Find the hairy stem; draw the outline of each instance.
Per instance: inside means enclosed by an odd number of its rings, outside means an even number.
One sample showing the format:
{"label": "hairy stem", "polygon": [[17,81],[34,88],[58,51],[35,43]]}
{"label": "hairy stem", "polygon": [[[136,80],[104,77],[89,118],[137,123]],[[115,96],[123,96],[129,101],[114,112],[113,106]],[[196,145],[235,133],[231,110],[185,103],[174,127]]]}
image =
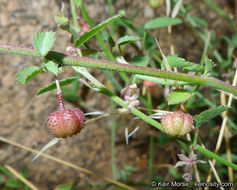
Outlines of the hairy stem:
{"label": "hairy stem", "polygon": [[[143,67],[131,65],[127,65],[113,62],[105,60],[88,58],[89,57],[83,57],[69,56],[62,53],[50,51],[45,57],[50,60],[57,62],[62,66],[77,66],[97,69],[114,71],[119,72],[124,72],[132,74],[139,74],[149,76],[158,77],[180,81],[189,82],[195,84],[208,86],[228,92],[232,93],[237,96],[237,88],[233,86],[227,84],[221,81],[211,77],[202,77],[194,75],[190,75],[176,72],[172,72],[148,67]],[[32,48],[27,48],[23,46],[7,44],[0,43],[0,53],[8,53],[26,56],[36,57],[40,58],[40,55]]]}
{"label": "hairy stem", "polygon": [[59,82],[56,78],[57,93],[58,97],[58,98],[59,103],[60,111],[63,111],[65,109],[62,96],[62,93]]}

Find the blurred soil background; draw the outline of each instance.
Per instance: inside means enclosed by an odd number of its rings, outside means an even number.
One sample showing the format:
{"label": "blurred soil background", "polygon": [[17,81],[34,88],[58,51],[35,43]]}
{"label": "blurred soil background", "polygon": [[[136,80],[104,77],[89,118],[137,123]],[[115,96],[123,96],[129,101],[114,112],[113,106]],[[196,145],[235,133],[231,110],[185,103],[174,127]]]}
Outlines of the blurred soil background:
{"label": "blurred soil background", "polygon": [[[39,96],[35,95],[38,90],[54,81],[53,75],[49,73],[35,77],[28,82],[26,86],[16,85],[15,77],[17,71],[28,65],[41,65],[41,60],[13,55],[0,55],[1,68],[0,73],[0,136],[4,137],[29,147],[39,150],[53,138],[48,132],[46,125],[46,119],[49,113],[58,110],[56,91],[52,91]],[[47,31],[56,29],[54,18],[60,11],[62,1],[58,0],[8,0],[0,0],[0,42],[31,46],[33,37],[36,31]],[[84,130],[78,135],[61,141],[56,145],[49,149],[46,153],[95,172],[100,175],[112,177],[111,162],[110,134],[111,118],[106,118],[86,126]],[[18,171],[28,168],[29,180],[41,189],[55,189],[60,185],[72,183],[104,182],[100,178],[96,178],[42,157],[32,163],[33,154],[0,141],[0,165],[8,164]],[[123,164],[130,165],[137,169],[137,175],[147,177],[148,169],[148,160],[149,140],[150,132],[155,133],[155,143],[154,164],[162,163],[173,164],[177,161],[176,154],[181,152],[175,142],[164,146],[158,143],[160,133],[144,123],[132,120],[133,116],[125,118],[130,132],[139,123],[141,128],[130,140],[129,145],[125,146],[124,125],[116,131],[116,162],[118,171],[122,168]],[[201,59],[203,44],[199,45],[188,29],[183,24],[173,28],[173,42],[175,49],[175,53],[189,61],[197,62]],[[151,19],[165,14],[165,5],[153,9],[149,4],[149,1],[127,0],[116,1],[112,0],[115,12],[121,9],[125,10],[127,17],[132,16],[140,7],[142,10],[135,22],[138,27]],[[201,1],[192,0],[194,8],[190,13],[206,20],[210,25],[209,29],[216,30],[216,36],[228,33],[227,23]],[[104,96],[88,89],[81,84],[78,93],[86,104],[87,112],[98,111],[110,112],[110,100]],[[85,6],[93,21],[97,23],[102,21],[109,17],[107,4],[105,0],[86,0]],[[64,52],[70,41],[68,34],[63,31],[57,30],[57,37],[54,50]],[[170,55],[169,48],[167,29],[159,29],[153,33],[159,40],[165,54]],[[233,14],[233,7],[223,1],[216,1],[228,14]],[[102,71],[89,70],[100,82],[107,83]],[[60,79],[76,75],[70,67],[64,69],[64,73],[59,75]],[[64,1],[65,5],[64,13],[71,19],[71,13],[69,1]],[[65,107],[78,107],[78,102],[65,101]],[[167,175],[167,168],[157,170],[160,175]],[[94,41],[90,40],[91,45],[98,48],[94,37]],[[127,55],[133,56],[133,50],[128,49]],[[131,180],[136,182],[135,175]],[[185,0],[184,4],[192,1]],[[160,96],[156,94],[153,98]]]}

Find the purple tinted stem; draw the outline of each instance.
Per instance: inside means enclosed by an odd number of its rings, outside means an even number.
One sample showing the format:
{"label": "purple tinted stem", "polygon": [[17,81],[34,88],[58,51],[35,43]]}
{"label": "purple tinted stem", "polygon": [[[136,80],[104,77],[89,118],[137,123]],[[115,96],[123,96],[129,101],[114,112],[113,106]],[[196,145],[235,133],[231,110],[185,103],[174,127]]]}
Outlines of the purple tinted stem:
{"label": "purple tinted stem", "polygon": [[57,92],[59,104],[60,110],[61,111],[65,109],[62,96],[62,93],[59,82],[56,78],[56,80]]}

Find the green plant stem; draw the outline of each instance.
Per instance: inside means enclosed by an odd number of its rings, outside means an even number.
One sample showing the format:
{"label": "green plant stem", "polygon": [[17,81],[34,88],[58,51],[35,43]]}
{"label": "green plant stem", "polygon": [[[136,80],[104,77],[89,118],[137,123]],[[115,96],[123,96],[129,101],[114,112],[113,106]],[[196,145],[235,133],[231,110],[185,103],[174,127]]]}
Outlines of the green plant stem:
{"label": "green plant stem", "polygon": [[149,163],[148,168],[148,183],[150,186],[150,182],[152,179],[152,170],[154,155],[154,135],[152,132],[150,135],[149,153],[149,160],[148,165]]}
{"label": "green plant stem", "polygon": [[226,165],[227,166],[228,166],[234,169],[235,170],[237,170],[237,165],[227,161],[221,157],[214,153],[204,148],[199,145],[195,146],[194,148],[201,153],[206,155],[207,156],[212,158]]}
{"label": "green plant stem", "polygon": [[[237,88],[214,78],[208,77],[201,77],[194,75],[190,75],[176,72],[172,72],[148,67],[143,67],[132,65],[122,64],[100,59],[94,59],[86,57],[69,56],[61,53],[57,52],[50,51],[45,57],[46,59],[51,60],[57,62],[62,66],[77,66],[97,69],[114,71],[119,72],[124,72],[132,74],[140,74],[142,75],[158,77],[180,81],[189,82],[193,84],[205,85],[228,92],[232,93],[237,96]],[[0,53],[7,53],[28,56],[41,58],[40,54],[39,54],[32,48],[27,48],[23,46],[15,45],[0,43]]]}
{"label": "green plant stem", "polygon": [[76,10],[75,7],[74,0],[70,0],[71,11],[73,19],[73,21],[75,28],[75,29],[78,33],[80,30],[77,18]]}
{"label": "green plant stem", "polygon": [[[108,47],[106,45],[101,34],[97,32],[96,37],[100,45],[103,49],[106,54],[110,60],[111,61],[115,62],[115,59],[112,53]],[[95,26],[93,22],[89,16],[84,6],[84,2],[82,1],[80,8],[80,10],[83,16],[87,22],[90,26],[90,27],[94,27]],[[129,80],[125,73],[119,73],[122,78],[125,82],[127,85],[129,82]],[[115,84],[117,89],[121,91],[122,89],[121,85],[114,80],[110,82],[113,82]],[[114,79],[115,78],[111,75],[112,78],[110,79]]]}
{"label": "green plant stem", "polygon": [[[116,165],[116,156],[115,145],[116,129],[116,124],[115,117],[116,116],[112,115],[111,120],[112,124],[111,129],[111,163],[113,178],[115,181],[116,177],[116,172],[117,174]],[[112,111],[115,111],[116,107],[115,103],[111,100],[111,103],[110,103]]]}
{"label": "green plant stem", "polygon": [[[111,18],[114,14],[112,2],[111,0],[107,0],[108,7],[109,11],[109,15]],[[114,23],[111,23],[111,34],[114,35],[115,31],[115,27]]]}
{"label": "green plant stem", "polygon": [[[220,89],[226,89],[231,92],[237,95],[237,89],[234,87],[212,78],[204,78],[177,73],[169,72],[157,69],[154,69],[146,67],[142,67],[127,65],[101,60],[94,59],[82,57],[67,56],[61,53],[54,52],[50,52],[45,58],[59,62],[63,66],[71,65],[84,67],[88,67],[98,69],[105,69],[109,70],[125,72],[135,74],[141,74],[151,76],[162,76],[165,78],[176,80],[181,80],[181,79],[185,81],[195,79],[193,83],[198,83],[199,79],[207,79],[207,83],[205,82],[206,85],[212,86],[208,82],[214,83],[214,84],[218,85]],[[23,46],[16,45],[12,45],[0,43],[0,53],[8,53],[26,56],[41,58],[40,54],[36,52],[33,48],[27,48]],[[237,171],[237,165],[236,165],[225,160],[216,154],[209,151],[209,150],[205,149],[198,145],[197,144],[196,150],[226,165],[231,167]],[[164,131],[160,123],[154,120],[146,115],[140,111],[134,108],[131,112],[153,126],[162,131]],[[127,108],[128,106],[124,104],[123,100],[102,86],[100,92],[110,97],[113,101],[117,103],[123,107]],[[178,138],[183,142],[188,145],[192,145],[192,142]],[[98,85],[101,86],[100,82]]]}

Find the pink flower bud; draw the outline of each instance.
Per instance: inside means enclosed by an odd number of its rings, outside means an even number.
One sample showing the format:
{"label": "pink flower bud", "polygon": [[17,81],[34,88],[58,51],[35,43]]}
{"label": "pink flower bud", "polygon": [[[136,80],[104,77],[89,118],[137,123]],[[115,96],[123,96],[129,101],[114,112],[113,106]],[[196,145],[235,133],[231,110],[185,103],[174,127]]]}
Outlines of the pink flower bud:
{"label": "pink flower bud", "polygon": [[165,114],[162,118],[161,123],[165,132],[170,135],[173,136],[181,136],[185,135],[190,131],[193,124],[193,120],[191,115],[183,113],[179,111],[175,111],[177,112]]}

